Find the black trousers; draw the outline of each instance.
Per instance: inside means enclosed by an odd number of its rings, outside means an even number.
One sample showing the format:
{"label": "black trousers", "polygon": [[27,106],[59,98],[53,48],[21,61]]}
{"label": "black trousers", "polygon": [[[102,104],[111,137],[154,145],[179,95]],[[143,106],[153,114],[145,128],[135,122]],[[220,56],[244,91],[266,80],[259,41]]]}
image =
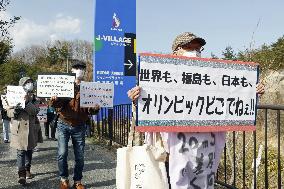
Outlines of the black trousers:
{"label": "black trousers", "polygon": [[49,123],[47,121],[45,124],[44,122],[45,132],[45,136],[48,137],[49,137]]}
{"label": "black trousers", "polygon": [[[45,136],[48,137],[49,137],[49,130],[51,121],[54,119],[55,115],[56,114],[47,114],[47,121],[44,125],[45,129]],[[55,138],[56,128],[51,128],[51,138]]]}

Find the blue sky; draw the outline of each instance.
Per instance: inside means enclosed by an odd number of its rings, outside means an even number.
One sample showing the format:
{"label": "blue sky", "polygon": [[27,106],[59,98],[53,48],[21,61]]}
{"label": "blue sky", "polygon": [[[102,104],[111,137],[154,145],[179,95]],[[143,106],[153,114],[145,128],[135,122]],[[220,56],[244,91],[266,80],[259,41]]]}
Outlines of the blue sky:
{"label": "blue sky", "polygon": [[33,44],[39,44],[45,41],[60,39],[65,39],[69,40],[76,39],[82,39],[92,41],[94,30],[93,26],[94,20],[94,0],[88,0],[78,1],[76,0],[11,0],[11,3],[8,8],[7,13],[11,15],[21,16],[22,18],[19,23],[17,23],[13,29],[12,34],[14,38],[15,50],[18,50],[26,46]]}
{"label": "blue sky", "polygon": [[[158,52],[171,53],[171,44],[175,36],[180,33],[186,31],[190,31],[206,39],[207,43],[203,57],[209,57],[211,52],[219,56],[224,48],[229,45],[233,47],[236,51],[247,49],[252,41],[254,49],[264,43],[269,44],[276,41],[276,39],[284,35],[284,11],[282,10],[284,6],[284,0],[278,0],[273,1],[261,0],[200,0],[137,0],[137,52]],[[7,14],[12,15],[22,16],[21,22],[15,26],[13,33],[15,37],[15,51],[28,45],[40,43],[47,40],[64,39],[84,39],[89,41],[93,41],[94,4],[94,0],[12,0],[11,4],[8,8]]]}
{"label": "blue sky", "polygon": [[[243,50],[248,47],[250,42],[255,41],[254,47],[258,47],[264,43],[269,44],[284,34],[284,13],[283,9],[284,5],[284,1],[278,0],[273,1],[261,0],[201,0],[197,1],[189,0],[138,0],[137,3],[138,7],[137,12],[137,33],[140,40],[137,45],[139,50],[146,51],[154,51],[171,52],[171,44],[176,35],[185,31],[190,31],[206,39],[207,43],[205,50],[204,56],[208,57],[212,52],[219,56],[224,48],[229,45],[238,50]],[[252,36],[255,30],[255,34],[252,41]],[[260,19],[259,25],[256,29],[257,24]]]}

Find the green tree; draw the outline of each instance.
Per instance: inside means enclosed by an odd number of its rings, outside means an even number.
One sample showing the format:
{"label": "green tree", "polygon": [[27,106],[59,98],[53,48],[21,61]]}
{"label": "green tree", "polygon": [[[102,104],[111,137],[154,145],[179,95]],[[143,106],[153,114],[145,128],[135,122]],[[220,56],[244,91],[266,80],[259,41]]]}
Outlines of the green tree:
{"label": "green tree", "polygon": [[[7,62],[7,60],[12,51],[12,40],[9,35],[9,29],[21,18],[19,17],[15,16],[12,18],[6,19],[3,17],[0,18],[0,65],[6,62]],[[10,4],[10,0],[0,0],[0,15],[1,13],[6,11],[6,7]]]}
{"label": "green tree", "polygon": [[54,65],[57,64],[60,59],[58,58],[60,57],[58,49],[54,46],[49,48],[48,49],[48,54],[47,59],[50,65]]}
{"label": "green tree", "polygon": [[12,47],[13,47],[10,40],[4,40],[0,41],[0,65],[7,62],[8,58],[10,55],[12,51]]}
{"label": "green tree", "polygon": [[223,52],[222,50],[222,55],[225,57],[222,59],[229,60],[236,60],[236,58],[237,60],[236,55],[234,51],[231,46],[227,46]]}
{"label": "green tree", "polygon": [[0,71],[0,76],[1,80],[0,81],[0,85],[3,86],[6,84],[13,85],[18,85],[18,82],[20,78],[21,78],[20,73],[21,70],[25,70],[25,66],[20,64],[20,63],[16,61],[10,60],[9,63],[4,64],[0,65],[1,73]]}
{"label": "green tree", "polygon": [[64,42],[57,41],[57,43],[59,47],[58,46],[59,54],[60,58],[65,59],[66,61],[66,59],[71,57],[70,46],[69,48],[70,44],[69,45],[67,41],[62,41]]}
{"label": "green tree", "polygon": [[[15,16],[12,18],[7,19],[9,20],[5,20],[1,18],[0,19],[0,39],[1,41],[4,40],[10,39],[9,34],[9,28],[11,28],[20,18],[19,16]],[[0,0],[0,13],[6,11],[6,7],[10,4],[10,0]]]}
{"label": "green tree", "polygon": [[238,61],[239,60],[246,61],[251,61],[256,62],[260,64],[260,68],[264,71],[271,70],[275,70],[284,69],[284,36],[281,36],[276,42],[269,45],[263,44],[260,48],[251,50],[246,49],[245,51],[240,51],[237,56]]}
{"label": "green tree", "polygon": [[21,77],[24,76],[28,76],[36,80],[38,74],[44,72],[44,70],[41,66],[35,65],[24,64],[23,62],[19,62],[18,60],[14,59],[10,59],[8,63],[0,65],[0,71],[1,69],[0,76],[1,80],[0,81],[0,88],[7,84],[12,85],[18,85],[18,83]]}
{"label": "green tree", "polygon": [[275,68],[278,69],[284,69],[284,36],[283,36],[276,41],[278,42],[273,43],[271,46],[271,52],[273,56],[273,63],[272,68],[275,69]]}

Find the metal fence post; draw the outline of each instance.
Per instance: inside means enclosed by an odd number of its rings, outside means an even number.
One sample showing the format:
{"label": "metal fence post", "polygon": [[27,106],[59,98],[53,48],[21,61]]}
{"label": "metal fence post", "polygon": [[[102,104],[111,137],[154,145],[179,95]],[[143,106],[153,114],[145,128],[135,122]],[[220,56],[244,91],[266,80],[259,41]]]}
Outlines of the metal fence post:
{"label": "metal fence post", "polygon": [[[259,188],[261,187],[267,189],[272,188],[273,184],[274,188],[282,189],[282,165],[283,163],[282,158],[282,154],[280,146],[282,141],[281,140],[281,126],[284,124],[281,121],[281,113],[284,112],[284,105],[258,105],[257,108],[259,110],[264,110],[264,143],[265,147],[264,148],[265,152],[264,157],[264,181],[260,180],[258,184],[257,175],[257,152],[256,152],[258,145],[263,139],[262,137],[258,138],[256,133],[258,132],[256,131],[253,132],[253,140],[252,149],[246,147],[247,145],[246,134],[247,133],[243,132],[242,145],[243,143],[242,151],[239,151],[239,153],[243,153],[242,168],[242,178],[237,175],[238,174],[236,165],[236,153],[238,153],[235,148],[238,143],[236,143],[236,139],[235,132],[233,132],[233,166],[229,170],[226,164],[227,159],[226,156],[227,151],[225,144],[224,155],[224,181],[219,181],[220,177],[216,179],[216,183],[229,189],[246,188]],[[268,123],[268,110],[273,110],[276,115],[276,125],[273,124],[269,125],[270,129],[273,129],[277,131],[276,140],[277,140],[275,148],[276,152],[276,157],[273,157],[277,164],[276,165],[276,170],[271,171],[269,162],[273,158],[269,157],[268,150],[269,146]],[[246,165],[250,159],[246,160],[248,153],[251,149],[253,156],[252,170],[248,169]],[[233,177],[232,184],[227,182],[227,171],[233,171],[231,177]],[[247,181],[251,176],[253,176],[251,186],[247,185],[246,179]],[[270,174],[274,174],[275,180],[270,179]],[[242,182],[238,179],[240,178],[243,179]],[[263,182],[264,187],[260,186]]]}
{"label": "metal fence post", "polygon": [[112,145],[113,137],[113,109],[108,109],[108,132],[109,136],[108,137],[110,141],[109,145],[111,146]]}
{"label": "metal fence post", "polygon": [[101,135],[100,122],[100,115],[98,114],[96,118],[97,118],[96,121],[97,121],[97,125],[95,126],[97,126],[97,130],[99,138],[100,139],[101,139]]}

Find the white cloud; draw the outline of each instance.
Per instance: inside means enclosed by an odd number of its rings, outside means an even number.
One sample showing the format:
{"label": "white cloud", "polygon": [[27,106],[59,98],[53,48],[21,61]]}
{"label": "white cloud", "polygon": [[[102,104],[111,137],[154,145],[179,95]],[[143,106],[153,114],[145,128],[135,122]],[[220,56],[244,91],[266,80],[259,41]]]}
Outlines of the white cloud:
{"label": "white cloud", "polygon": [[61,13],[58,13],[56,16],[56,18],[59,18],[65,16]]}
{"label": "white cloud", "polygon": [[69,16],[67,17],[57,17],[57,19],[53,22],[50,24],[55,31],[62,32],[69,31],[71,33],[79,33],[80,31],[80,25],[81,23],[79,19],[75,19]]}
{"label": "white cloud", "polygon": [[45,25],[43,24],[38,24],[31,20],[25,18],[21,18],[21,19],[13,28],[10,33],[13,40],[15,46],[14,49],[16,51],[26,46],[34,44],[39,44],[45,41],[52,41],[65,38],[67,36],[74,35],[80,33],[81,29],[81,23],[80,19],[69,16],[65,16],[61,14],[58,14],[55,19],[51,21]]}
{"label": "white cloud", "polygon": [[8,15],[10,14],[5,11],[1,11],[0,14],[0,20],[7,20],[12,17],[10,16],[12,15]]}

